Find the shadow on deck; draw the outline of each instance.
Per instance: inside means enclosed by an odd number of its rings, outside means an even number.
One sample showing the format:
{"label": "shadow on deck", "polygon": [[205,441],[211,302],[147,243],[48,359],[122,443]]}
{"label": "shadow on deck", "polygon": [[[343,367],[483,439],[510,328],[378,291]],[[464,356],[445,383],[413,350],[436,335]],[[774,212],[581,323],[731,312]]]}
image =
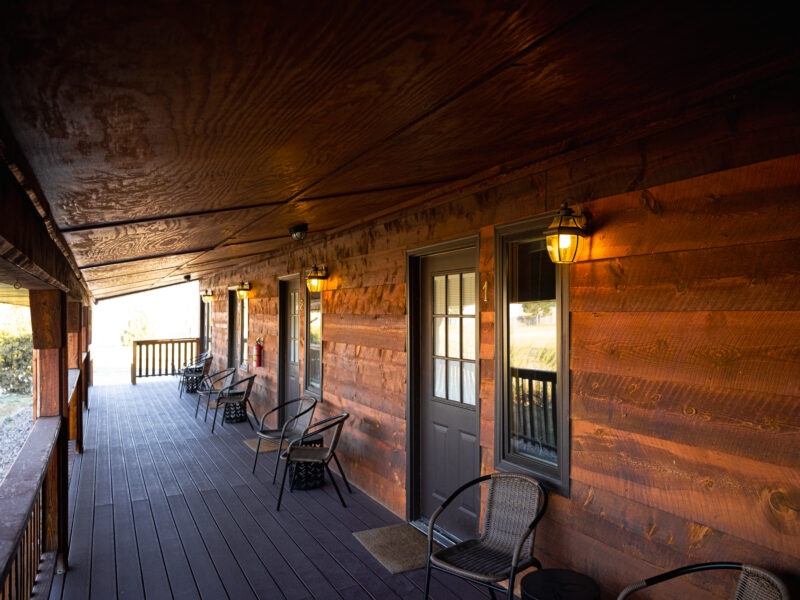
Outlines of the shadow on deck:
{"label": "shadow on deck", "polygon": [[[50,599],[171,598],[291,598],[373,598],[382,600],[423,597],[424,569],[392,575],[353,538],[352,532],[399,522],[398,518],[358,490],[346,497],[348,508],[342,508],[329,482],[321,489],[286,494],[280,514],[275,511],[278,486],[271,483],[274,454],[262,455],[255,477],[251,472],[253,453],[242,441],[253,436],[247,424],[218,426],[214,436],[201,416],[194,420],[194,396],[178,398],[175,378],[161,378],[130,385],[91,387],[90,409],[86,416],[85,453],[76,457],[70,489],[70,570],[55,580]],[[453,577],[433,577],[432,597],[444,600],[484,598],[486,592]]]}

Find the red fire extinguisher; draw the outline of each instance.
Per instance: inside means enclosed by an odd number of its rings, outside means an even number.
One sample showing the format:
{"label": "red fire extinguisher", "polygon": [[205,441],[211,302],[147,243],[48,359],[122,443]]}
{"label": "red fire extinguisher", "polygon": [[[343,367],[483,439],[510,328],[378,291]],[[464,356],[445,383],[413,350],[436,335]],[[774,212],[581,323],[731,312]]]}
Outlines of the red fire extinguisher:
{"label": "red fire extinguisher", "polygon": [[262,338],[257,338],[254,348],[254,363],[256,367],[261,367],[262,365],[263,345]]}

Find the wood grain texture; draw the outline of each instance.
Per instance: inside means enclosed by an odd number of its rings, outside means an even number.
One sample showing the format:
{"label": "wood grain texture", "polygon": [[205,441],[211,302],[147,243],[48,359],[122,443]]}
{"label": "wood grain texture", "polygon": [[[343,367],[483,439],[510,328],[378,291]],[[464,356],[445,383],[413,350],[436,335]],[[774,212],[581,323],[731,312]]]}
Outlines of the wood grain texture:
{"label": "wood grain texture", "polygon": [[728,311],[745,310],[797,311],[800,304],[800,239],[731,246],[593,261],[576,264],[570,271],[570,306],[574,312],[628,312],[722,310]]}
{"label": "wood grain texture", "polygon": [[797,376],[800,365],[800,312],[714,311],[631,313],[572,313],[573,334],[571,349],[571,368],[576,371],[606,372],[624,376],[636,376],[701,385],[800,397],[800,380]]}

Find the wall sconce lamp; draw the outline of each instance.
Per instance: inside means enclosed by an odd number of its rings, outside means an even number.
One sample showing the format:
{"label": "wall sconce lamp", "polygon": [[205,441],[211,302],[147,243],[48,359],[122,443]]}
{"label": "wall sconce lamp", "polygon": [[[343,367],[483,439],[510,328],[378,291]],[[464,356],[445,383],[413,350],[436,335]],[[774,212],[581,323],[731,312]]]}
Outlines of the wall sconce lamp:
{"label": "wall sconce lamp", "polygon": [[242,282],[237,286],[236,290],[238,298],[242,300],[246,299],[248,297],[248,293],[251,289],[251,284],[248,282]]}
{"label": "wall sconce lamp", "polygon": [[302,223],[289,227],[289,232],[292,240],[297,241],[303,240],[306,236],[308,229],[308,225],[305,223]]}
{"label": "wall sconce lamp", "polygon": [[322,265],[314,265],[308,272],[306,278],[307,287],[310,292],[321,292],[324,280],[328,278],[328,271],[326,266]]}
{"label": "wall sconce lamp", "polygon": [[570,264],[574,263],[581,249],[584,238],[588,237],[588,214],[582,213],[579,206],[577,213],[570,208],[565,201],[548,229],[544,231],[547,251],[553,263],[558,264]]}
{"label": "wall sconce lamp", "polygon": [[214,298],[213,290],[207,289],[208,290],[204,290],[201,294],[201,298],[202,300],[205,304],[209,304],[213,302],[213,296]]}

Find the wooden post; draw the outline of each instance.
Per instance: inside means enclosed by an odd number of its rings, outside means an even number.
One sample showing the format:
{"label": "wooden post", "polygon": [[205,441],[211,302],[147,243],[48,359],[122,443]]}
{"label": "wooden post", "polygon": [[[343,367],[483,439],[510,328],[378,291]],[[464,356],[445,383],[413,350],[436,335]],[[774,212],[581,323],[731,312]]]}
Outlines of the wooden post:
{"label": "wooden post", "polygon": [[44,551],[56,551],[56,571],[63,574],[67,567],[68,545],[68,425],[66,417],[68,413],[67,382],[67,296],[59,290],[29,290],[33,346],[36,358],[35,363],[37,368],[35,393],[39,403],[39,416],[57,416],[62,419],[57,442],[45,479],[44,490]]}
{"label": "wooden post", "polygon": [[68,398],[69,406],[69,439],[76,441],[76,453],[82,453],[82,439],[83,435],[82,428],[82,411],[84,403],[83,392],[83,381],[84,373],[82,356],[83,344],[82,338],[83,329],[82,325],[83,307],[79,302],[67,301],[67,325],[68,369],[80,369],[80,379],[77,383],[76,390],[76,396]]}
{"label": "wooden post", "polygon": [[131,374],[131,384],[134,385],[136,384],[137,354],[137,342],[132,340],[132,351]]}

